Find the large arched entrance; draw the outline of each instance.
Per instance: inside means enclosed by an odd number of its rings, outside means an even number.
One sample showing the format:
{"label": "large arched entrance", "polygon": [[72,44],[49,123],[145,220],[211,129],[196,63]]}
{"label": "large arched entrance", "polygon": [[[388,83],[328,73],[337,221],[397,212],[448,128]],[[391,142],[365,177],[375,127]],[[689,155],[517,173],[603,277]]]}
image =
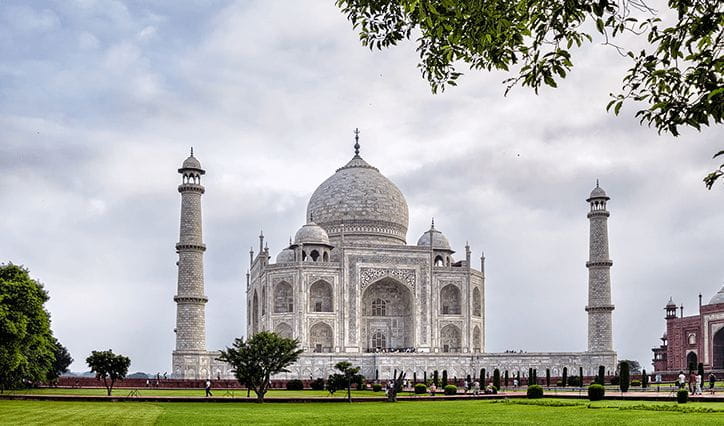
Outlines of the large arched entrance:
{"label": "large arched entrance", "polygon": [[412,298],[411,291],[401,283],[391,278],[385,278],[372,284],[364,291],[362,299],[363,311],[363,344],[368,351],[379,351],[402,350],[414,347],[414,331]]}
{"label": "large arched entrance", "polygon": [[714,369],[724,369],[724,327],[714,334],[712,342],[713,356],[713,361],[712,365]]}

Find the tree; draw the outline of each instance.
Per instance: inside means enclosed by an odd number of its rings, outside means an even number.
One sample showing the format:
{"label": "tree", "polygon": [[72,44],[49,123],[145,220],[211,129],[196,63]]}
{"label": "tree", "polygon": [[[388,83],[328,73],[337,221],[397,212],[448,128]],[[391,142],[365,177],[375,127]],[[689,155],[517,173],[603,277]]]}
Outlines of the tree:
{"label": "tree", "polygon": [[480,371],[480,383],[483,384],[485,383],[486,379],[486,370],[485,368],[481,368]]}
{"label": "tree", "polygon": [[550,369],[548,368],[546,368],[546,387],[550,388],[550,380],[551,376],[550,373]]}
{"label": "tree", "polygon": [[341,361],[336,364],[334,368],[341,372],[332,376],[336,376],[334,377],[330,376],[330,382],[334,381],[335,387],[339,389],[339,385],[341,384],[343,388],[347,390],[347,398],[348,402],[351,402],[351,387],[353,383],[360,382],[363,377],[359,375],[360,367],[353,367],[351,363],[346,361]]}
{"label": "tree", "polygon": [[583,387],[584,385],[584,378],[583,367],[579,367],[579,368],[580,386]]}
{"label": "tree", "polygon": [[605,366],[601,366],[603,365],[599,366],[598,375],[596,379],[596,383],[603,385],[604,385],[605,375]]}
{"label": "tree", "polygon": [[700,382],[699,384],[703,390],[704,386],[704,379],[705,381],[704,368],[703,363],[698,363],[697,372],[697,373],[700,377]]}
{"label": "tree", "polygon": [[627,392],[630,386],[630,364],[625,360],[620,362],[619,367],[620,374],[619,383],[620,388],[621,392]]}
{"label": "tree", "polygon": [[443,388],[448,385],[448,377],[447,370],[443,370],[442,375],[442,386]]}
{"label": "tree", "polygon": [[506,370],[504,372],[504,386],[507,388],[509,385],[509,372],[510,371]]}
{"label": "tree", "polygon": [[240,383],[245,384],[257,394],[257,402],[262,403],[269,386],[271,376],[283,372],[289,372],[287,367],[297,361],[302,351],[299,347],[299,342],[295,339],[284,338],[273,332],[262,331],[245,340],[241,338],[236,338],[231,347],[223,350],[217,360],[225,362],[231,365],[235,376]]}
{"label": "tree", "polygon": [[102,379],[107,390],[107,395],[111,396],[113,386],[117,380],[124,380],[131,362],[129,358],[119,354],[114,354],[110,349],[107,351],[92,351],[91,355],[87,357],[86,362],[91,369],[96,375],[96,379]]}
{"label": "tree", "polygon": [[619,365],[624,362],[628,364],[630,373],[633,374],[640,374],[641,372],[641,367],[639,362],[635,360],[620,360]]}
{"label": "tree", "polygon": [[[555,87],[573,68],[572,53],[585,43],[593,41],[593,27],[607,45],[631,59],[631,66],[622,79],[621,93],[613,94],[607,108],[618,115],[624,102],[633,102],[642,108],[635,113],[640,122],[677,137],[681,126],[697,129],[724,121],[724,60],[721,55],[724,38],[724,23],[721,0],[668,0],[668,7],[658,12],[649,7],[644,0],[600,0],[560,1],[530,0],[524,3],[502,0],[476,1],[444,0],[336,0],[337,4],[359,33],[362,45],[374,49],[388,48],[415,35],[420,60],[418,67],[434,93],[441,92],[448,86],[455,86],[461,74],[455,66],[463,63],[473,70],[503,70],[512,76],[505,80],[506,94],[517,85],[532,87],[536,93],[543,86]],[[648,45],[644,50],[634,52],[614,44],[614,40],[624,34],[645,35]],[[707,176],[704,181],[709,188],[722,175],[724,165]],[[674,17],[672,24],[662,24],[661,17]]]}
{"label": "tree", "polygon": [[494,368],[493,381],[493,386],[497,389],[495,390],[500,390],[500,372],[498,368],[496,368],[495,370]]}
{"label": "tree", "polygon": [[568,382],[568,372],[567,367],[565,367],[563,368],[562,379],[562,386],[565,387],[567,386]]}
{"label": "tree", "polygon": [[436,387],[439,386],[438,375],[438,370],[434,370],[433,375],[433,383]]}
{"label": "tree", "polygon": [[26,268],[9,263],[0,265],[0,343],[0,391],[46,380],[52,375],[56,349],[50,326],[50,317],[44,306],[49,297],[42,284],[31,278]]}
{"label": "tree", "polygon": [[51,371],[50,369],[47,379],[52,382],[55,382],[62,374],[67,372],[69,365],[74,361],[67,349],[55,338],[53,338],[54,360]]}
{"label": "tree", "polygon": [[393,378],[393,384],[392,388],[388,389],[387,394],[387,402],[397,402],[397,395],[402,389],[403,384],[406,374],[404,371],[401,371],[399,375],[397,374],[397,370],[395,370]]}

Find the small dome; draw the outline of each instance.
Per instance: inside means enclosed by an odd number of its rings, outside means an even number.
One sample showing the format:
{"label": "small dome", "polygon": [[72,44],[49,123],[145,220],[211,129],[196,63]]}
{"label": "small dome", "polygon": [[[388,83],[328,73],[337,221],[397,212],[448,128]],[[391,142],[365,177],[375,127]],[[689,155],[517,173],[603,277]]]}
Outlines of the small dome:
{"label": "small dome", "polygon": [[446,250],[451,250],[449,242],[447,238],[441,232],[434,228],[434,222],[429,230],[422,234],[418,240],[417,245],[420,246],[429,247],[431,244],[431,237],[432,239],[432,245],[433,249]]}
{"label": "small dome", "polygon": [[709,304],[717,304],[724,303],[724,285],[719,291],[718,293],[717,293],[710,299]]}
{"label": "small dome", "polygon": [[667,304],[666,307],[668,308],[672,308],[670,307],[676,308],[676,304],[673,302],[673,298],[671,296],[670,299]]}
{"label": "small dome", "polygon": [[602,198],[608,200],[611,198],[607,196],[607,194],[599,185],[597,180],[596,186],[592,191],[590,194],[589,199],[586,201],[589,201],[593,199],[598,199]]}
{"label": "small dome", "polygon": [[330,245],[328,234],[323,228],[315,223],[310,221],[297,231],[294,241],[295,244],[313,244]]}
{"label": "small dome", "polygon": [[196,169],[201,170],[201,165],[199,161],[192,155],[191,154],[183,163],[182,168],[187,169]]}
{"label": "small dome", "polygon": [[276,259],[276,263],[291,263],[295,262],[295,252],[293,249],[289,248],[285,248],[277,255]]}

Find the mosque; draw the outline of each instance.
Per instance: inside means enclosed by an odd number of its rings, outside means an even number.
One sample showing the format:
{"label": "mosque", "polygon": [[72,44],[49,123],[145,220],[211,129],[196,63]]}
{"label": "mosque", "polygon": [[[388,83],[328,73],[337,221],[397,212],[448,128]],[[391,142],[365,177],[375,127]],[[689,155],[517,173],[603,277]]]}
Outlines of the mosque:
{"label": "mosque", "polygon": [[[299,361],[277,379],[328,377],[337,361],[351,361],[367,378],[389,378],[395,369],[417,374],[446,369],[450,377],[473,375],[481,368],[520,371],[524,377],[529,368],[550,369],[554,377],[560,375],[564,367],[573,372],[583,367],[585,375],[595,375],[602,364],[610,372],[615,370],[617,356],[612,341],[612,313],[607,225],[609,214],[605,206],[610,197],[597,185],[589,197],[590,243],[589,275],[588,326],[588,351],[582,352],[491,353],[485,352],[485,257],[481,256],[476,270],[469,244],[458,256],[442,231],[433,224],[412,244],[407,244],[408,204],[397,186],[360,156],[359,134],[355,133],[354,156],[314,191],[307,206],[306,221],[286,247],[273,257],[260,234],[258,252],[250,251],[250,268],[246,278],[248,336],[266,330],[298,340],[304,352]],[[206,349],[205,305],[208,300],[204,293],[201,197],[205,190],[200,181],[205,172],[192,152],[178,171],[182,175],[180,237],[176,249],[179,256],[176,330],[176,348],[172,354],[172,371],[175,378],[233,377],[229,366],[215,359],[220,353]]]}

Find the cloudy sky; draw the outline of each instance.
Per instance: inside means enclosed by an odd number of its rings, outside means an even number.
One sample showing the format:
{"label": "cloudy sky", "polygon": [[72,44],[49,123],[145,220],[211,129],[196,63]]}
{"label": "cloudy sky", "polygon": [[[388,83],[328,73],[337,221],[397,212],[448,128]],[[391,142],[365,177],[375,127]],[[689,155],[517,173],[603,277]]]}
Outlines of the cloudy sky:
{"label": "cloudy sky", "polygon": [[409,243],[428,228],[431,216],[460,254],[468,240],[476,257],[486,251],[487,350],[578,351],[586,349],[587,245],[588,241],[587,196],[598,178],[609,194],[615,346],[622,358],[636,359],[647,366],[664,328],[663,307],[670,296],[693,315],[699,291],[707,301],[724,283],[724,185],[707,192],[701,179],[716,163],[710,159],[724,139],[722,128],[686,132],[680,137],[658,136],[654,130],[639,126],[629,104],[618,118],[604,112],[610,91],[616,91],[628,63],[612,49],[595,43],[575,53],[575,71],[556,89],[543,89],[539,95],[520,87],[504,98],[503,73],[467,72],[458,87],[434,96],[419,75],[413,42],[379,53],[365,49],[333,1],[246,1],[130,2],[84,0],[47,2],[0,1],[0,190],[0,261],[23,264],[49,289],[53,331],[72,353],[74,371],[87,370],[83,361],[91,350],[111,348],[132,357],[131,371],[168,372],[174,340],[176,274],[174,245],[178,239],[179,202],[177,169],[192,145],[206,170],[204,199],[208,348],[221,348],[246,332],[244,282],[249,250],[262,228],[274,256],[303,222],[306,202],[315,188],[353,155],[352,129],[360,127],[363,157],[401,187],[410,207]]}

